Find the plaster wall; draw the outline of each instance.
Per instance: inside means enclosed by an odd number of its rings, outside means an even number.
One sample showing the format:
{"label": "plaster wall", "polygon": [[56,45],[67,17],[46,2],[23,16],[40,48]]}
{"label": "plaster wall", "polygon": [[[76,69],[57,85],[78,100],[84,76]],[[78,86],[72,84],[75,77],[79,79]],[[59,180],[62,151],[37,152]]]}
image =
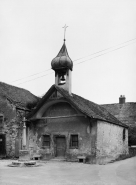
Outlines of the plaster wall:
{"label": "plaster wall", "polygon": [[136,145],[136,103],[134,102],[128,102],[121,104],[117,103],[113,104],[109,104],[101,105],[105,108],[110,112],[118,119],[123,123],[127,124],[129,126],[128,131],[128,136],[129,146],[134,145]]}
{"label": "plaster wall", "polygon": [[[96,151],[96,122],[94,121],[90,121],[87,117],[83,116],[78,116],[78,114],[76,110],[70,105],[66,103],[59,103],[52,106],[47,110],[43,113],[44,119],[43,118],[40,120],[32,123],[29,127],[29,140],[28,138],[30,152],[32,157],[35,154],[39,154],[43,157],[41,158],[44,159],[54,158],[56,155],[55,136],[65,136],[66,140],[66,151],[65,156],[67,160],[74,161],[78,161],[77,157],[80,155],[84,155],[86,156],[88,161],[90,161],[92,157],[93,158],[94,158]],[[78,148],[70,148],[70,135],[72,134],[78,134],[79,142]],[[51,139],[51,143],[50,147],[43,148],[42,145],[42,136],[46,134],[49,134]],[[64,116],[66,115],[70,117],[57,117],[58,116]],[[49,117],[56,117],[55,119]],[[71,116],[74,115],[77,114],[77,116]],[[47,119],[44,117],[48,117],[49,118]]]}
{"label": "plaster wall", "polygon": [[124,154],[128,154],[128,129],[125,129],[125,138],[123,141],[123,127],[108,123],[108,122],[101,121],[97,121],[97,150],[96,154],[97,162],[99,163],[108,162],[114,159],[116,159],[119,155]]}

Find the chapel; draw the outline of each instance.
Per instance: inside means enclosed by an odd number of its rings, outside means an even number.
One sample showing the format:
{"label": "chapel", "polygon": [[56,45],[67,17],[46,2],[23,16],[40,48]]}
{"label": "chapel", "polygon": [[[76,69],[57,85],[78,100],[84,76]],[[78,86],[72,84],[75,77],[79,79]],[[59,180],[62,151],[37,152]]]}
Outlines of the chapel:
{"label": "chapel", "polygon": [[34,156],[39,156],[43,160],[62,159],[68,161],[73,161],[86,162],[92,164],[102,164],[108,162],[117,158],[121,155],[125,155],[128,154],[128,126],[120,121],[103,107],[78,95],[74,94],[72,91],[72,82],[73,64],[72,60],[69,56],[66,45],[66,42],[64,38],[64,42],[58,54],[51,62],[51,67],[55,74],[55,84],[51,86],[49,90],[45,94],[39,101],[36,107],[26,118],[26,144],[25,148],[29,150],[31,158],[34,158]]}

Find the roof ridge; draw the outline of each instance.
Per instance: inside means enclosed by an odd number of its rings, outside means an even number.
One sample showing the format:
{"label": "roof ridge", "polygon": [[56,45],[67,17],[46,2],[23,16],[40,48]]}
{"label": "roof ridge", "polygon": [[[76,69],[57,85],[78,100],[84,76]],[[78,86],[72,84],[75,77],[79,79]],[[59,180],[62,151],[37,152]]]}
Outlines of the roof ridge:
{"label": "roof ridge", "polygon": [[21,90],[26,91],[30,93],[34,96],[36,97],[38,97],[29,91],[29,90],[15,86],[4,82],[0,82],[0,86],[2,83],[2,85],[6,85],[6,87],[4,86],[3,86],[6,90],[7,87],[7,86]]}

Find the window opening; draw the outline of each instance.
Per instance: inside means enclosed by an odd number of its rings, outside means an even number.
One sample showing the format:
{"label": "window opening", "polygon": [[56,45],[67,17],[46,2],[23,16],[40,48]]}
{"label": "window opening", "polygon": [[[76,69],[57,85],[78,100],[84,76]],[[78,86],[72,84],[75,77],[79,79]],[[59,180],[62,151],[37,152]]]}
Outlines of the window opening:
{"label": "window opening", "polygon": [[123,130],[123,142],[125,139],[125,127]]}
{"label": "window opening", "polygon": [[43,146],[46,147],[50,147],[50,135],[43,135]]}
{"label": "window opening", "polygon": [[70,147],[74,148],[78,148],[78,135],[71,135],[70,142]]}
{"label": "window opening", "polygon": [[2,115],[0,115],[0,127],[4,126],[3,125],[4,116]]}

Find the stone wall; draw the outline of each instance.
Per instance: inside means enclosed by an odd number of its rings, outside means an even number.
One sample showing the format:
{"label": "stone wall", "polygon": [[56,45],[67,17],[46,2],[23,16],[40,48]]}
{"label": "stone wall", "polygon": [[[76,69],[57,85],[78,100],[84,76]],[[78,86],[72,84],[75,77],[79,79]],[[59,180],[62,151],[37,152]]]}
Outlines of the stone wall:
{"label": "stone wall", "polygon": [[19,153],[19,149],[21,149],[22,131],[21,124],[20,124],[24,115],[24,111],[18,110],[16,109],[15,105],[4,97],[0,97],[0,113],[3,117],[2,127],[1,125],[0,130],[0,134],[4,134],[6,139],[6,157],[18,157]]}
{"label": "stone wall", "polygon": [[4,134],[6,138],[6,157],[18,157],[19,155],[19,149],[23,148],[22,147],[21,144],[22,146],[22,127],[21,129],[20,124],[21,120],[14,118],[15,119],[5,121],[3,125],[3,127],[1,131],[0,130],[0,134]]}
{"label": "stone wall", "polygon": [[110,161],[117,158],[119,155],[124,154],[128,154],[128,129],[125,129],[125,137],[123,140],[123,127],[112,124],[102,121],[98,121],[97,124],[97,154],[96,152],[97,161],[98,163],[102,163]]}

